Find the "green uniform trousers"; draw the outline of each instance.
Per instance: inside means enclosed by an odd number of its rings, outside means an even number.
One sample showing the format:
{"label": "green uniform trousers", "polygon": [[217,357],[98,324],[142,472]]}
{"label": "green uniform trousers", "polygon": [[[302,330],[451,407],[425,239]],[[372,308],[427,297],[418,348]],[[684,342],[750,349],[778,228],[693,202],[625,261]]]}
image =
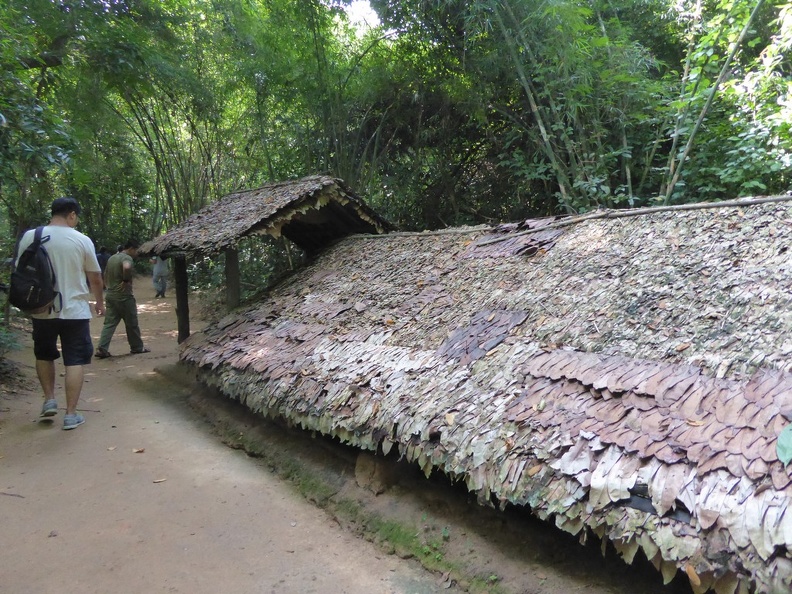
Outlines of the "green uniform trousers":
{"label": "green uniform trousers", "polygon": [[138,320],[136,301],[134,295],[112,295],[108,293],[105,299],[105,305],[106,309],[104,323],[98,345],[99,349],[109,350],[109,345],[116,328],[120,322],[124,321],[128,341],[131,351],[141,351],[144,347]]}

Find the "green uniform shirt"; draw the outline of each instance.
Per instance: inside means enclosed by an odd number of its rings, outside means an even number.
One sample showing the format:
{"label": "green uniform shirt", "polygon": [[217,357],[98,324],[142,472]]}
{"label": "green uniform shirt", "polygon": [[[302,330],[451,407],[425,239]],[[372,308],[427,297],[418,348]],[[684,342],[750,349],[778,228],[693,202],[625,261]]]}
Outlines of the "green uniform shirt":
{"label": "green uniform shirt", "polygon": [[[107,294],[117,296],[132,294],[132,279],[134,272],[133,266],[134,262],[132,257],[128,254],[124,252],[119,252],[109,258],[105,271],[105,284],[107,288]],[[124,268],[126,262],[128,267]]]}

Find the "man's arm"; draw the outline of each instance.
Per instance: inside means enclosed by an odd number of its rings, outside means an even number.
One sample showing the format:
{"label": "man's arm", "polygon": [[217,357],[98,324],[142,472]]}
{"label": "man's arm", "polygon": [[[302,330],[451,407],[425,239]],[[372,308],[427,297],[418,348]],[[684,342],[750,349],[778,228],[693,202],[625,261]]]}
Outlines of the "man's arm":
{"label": "man's arm", "polygon": [[98,316],[104,315],[105,311],[103,285],[104,285],[101,272],[87,272],[86,274],[89,284],[90,289],[95,299],[95,311]]}

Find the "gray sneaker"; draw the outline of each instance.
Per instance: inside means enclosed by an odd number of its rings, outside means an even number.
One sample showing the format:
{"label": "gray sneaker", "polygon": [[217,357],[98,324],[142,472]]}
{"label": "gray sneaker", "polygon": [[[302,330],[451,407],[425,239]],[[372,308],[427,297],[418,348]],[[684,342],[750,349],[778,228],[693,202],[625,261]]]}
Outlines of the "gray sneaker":
{"label": "gray sneaker", "polygon": [[73,429],[77,427],[85,422],[85,418],[79,412],[74,414],[68,414],[64,416],[63,423],[63,430],[69,430]]}
{"label": "gray sneaker", "polygon": [[58,411],[57,401],[54,399],[47,399],[43,404],[40,416],[43,417],[51,417],[56,415]]}

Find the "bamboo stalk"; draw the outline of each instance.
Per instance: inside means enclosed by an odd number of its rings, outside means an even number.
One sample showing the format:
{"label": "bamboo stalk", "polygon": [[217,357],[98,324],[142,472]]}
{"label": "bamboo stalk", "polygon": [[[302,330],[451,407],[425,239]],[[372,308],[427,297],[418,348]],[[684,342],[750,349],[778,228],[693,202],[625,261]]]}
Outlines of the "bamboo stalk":
{"label": "bamboo stalk", "polygon": [[679,161],[668,187],[666,188],[665,203],[668,203],[679,180],[684,165],[692,149],[694,140],[713,102],[719,87],[725,79],[729,71],[729,67],[732,61],[749,30],[756,16],[763,5],[765,0],[759,0],[753,10],[749,18],[731,49],[722,67],[718,78],[715,82],[708,97],[690,134],[682,156]]}

